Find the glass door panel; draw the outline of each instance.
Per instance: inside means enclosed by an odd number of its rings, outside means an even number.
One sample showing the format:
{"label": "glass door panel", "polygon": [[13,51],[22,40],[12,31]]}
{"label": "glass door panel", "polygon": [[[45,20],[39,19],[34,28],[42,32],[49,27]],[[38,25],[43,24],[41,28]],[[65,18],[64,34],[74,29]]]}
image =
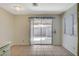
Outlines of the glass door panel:
{"label": "glass door panel", "polygon": [[31,44],[41,44],[41,20],[39,19],[36,19],[32,20],[33,25],[32,23],[33,26],[30,27],[34,29],[31,29],[31,33],[32,31],[31,35],[32,33]]}
{"label": "glass door panel", "polygon": [[42,42],[41,40],[42,44],[52,44],[52,23],[51,25],[52,20],[51,22],[52,19],[43,19],[42,22]]}
{"label": "glass door panel", "polygon": [[52,19],[35,19],[31,21],[31,44],[52,44]]}

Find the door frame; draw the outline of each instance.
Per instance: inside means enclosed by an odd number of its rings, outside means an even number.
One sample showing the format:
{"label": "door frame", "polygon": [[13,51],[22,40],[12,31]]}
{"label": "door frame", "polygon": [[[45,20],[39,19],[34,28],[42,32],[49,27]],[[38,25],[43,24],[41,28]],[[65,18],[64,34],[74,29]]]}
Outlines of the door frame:
{"label": "door frame", "polygon": [[77,46],[78,44],[77,49],[77,54],[79,57],[79,32],[78,34],[79,30],[79,3],[77,3],[77,26],[78,30],[77,28],[78,32],[77,30],[78,36],[78,43]]}
{"label": "door frame", "polygon": [[53,45],[53,18],[52,21],[52,40],[51,38],[52,43],[50,44],[31,44],[31,20],[33,20],[28,18],[29,22],[29,45]]}

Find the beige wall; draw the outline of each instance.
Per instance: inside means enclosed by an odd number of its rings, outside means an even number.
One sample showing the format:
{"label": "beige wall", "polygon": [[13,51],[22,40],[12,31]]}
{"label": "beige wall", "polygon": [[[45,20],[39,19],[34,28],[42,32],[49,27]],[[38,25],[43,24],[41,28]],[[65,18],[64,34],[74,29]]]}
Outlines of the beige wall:
{"label": "beige wall", "polygon": [[[17,45],[15,44],[20,45],[29,45],[30,35],[30,28],[29,30],[30,26],[30,23],[28,17],[31,16],[35,16],[33,15],[18,15],[20,16],[15,16],[15,34],[16,32],[15,38],[13,42],[15,42],[12,44]],[[53,34],[53,45],[61,45],[61,34],[60,36],[61,32],[61,19],[59,15],[51,15],[56,17],[57,18],[53,19],[53,29],[56,30],[56,34]],[[45,16],[50,16],[48,15],[42,15]],[[39,14],[38,16],[40,16]]]}
{"label": "beige wall", "polygon": [[[4,10],[0,8],[0,43],[1,43],[5,42],[3,43],[10,42],[13,44],[11,45],[29,45],[30,43],[29,44],[30,36],[30,28],[29,30],[30,26],[30,23],[28,17],[31,16],[35,16],[31,14],[32,15],[21,15],[15,16]],[[61,22],[60,24],[61,20],[61,19],[59,15],[51,15],[51,16],[55,16],[57,18],[53,20],[53,25],[54,27],[52,28],[56,30],[56,34],[53,34],[53,44],[56,45],[61,45],[61,34],[60,36],[61,30],[60,32],[61,28],[61,24],[60,26]],[[37,15],[40,16],[50,16],[50,15],[43,14],[41,15]]]}
{"label": "beige wall", "polygon": [[15,22],[15,26],[14,24],[15,28],[15,39],[13,40],[13,44],[16,45],[29,45],[29,38],[30,40],[29,35],[30,35],[29,32],[29,21],[27,16],[23,15],[24,16],[15,16],[15,20],[14,18]]}
{"label": "beige wall", "polygon": [[[77,43],[78,39],[77,32],[77,5],[75,5],[63,14],[63,21],[62,19],[63,23],[63,28],[62,26],[63,30],[63,40],[62,44],[66,49],[70,51],[75,55],[77,55]],[[74,27],[75,33],[74,31],[75,35],[64,34],[64,19],[65,17],[65,21],[67,19],[71,20],[69,18],[70,14],[71,16],[73,13],[74,17]],[[69,22],[69,21],[68,20],[68,22]],[[68,27],[68,26],[67,25],[67,27]]]}
{"label": "beige wall", "polygon": [[13,22],[14,19],[13,18],[14,16],[6,11],[0,8],[0,45],[2,45],[6,44],[13,41],[10,41],[14,39],[14,33],[13,35],[14,31],[13,33],[14,27],[13,29],[14,25],[14,20]]}

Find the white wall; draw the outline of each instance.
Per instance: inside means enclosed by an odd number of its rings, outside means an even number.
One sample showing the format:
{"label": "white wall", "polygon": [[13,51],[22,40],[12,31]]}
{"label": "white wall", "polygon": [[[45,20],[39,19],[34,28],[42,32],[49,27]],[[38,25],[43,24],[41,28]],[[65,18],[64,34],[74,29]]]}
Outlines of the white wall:
{"label": "white wall", "polygon": [[61,33],[62,35],[61,31],[62,27],[61,26],[61,21],[62,21],[60,16],[58,15],[54,16],[57,18],[55,19],[53,19],[53,31],[57,30],[56,31],[56,33],[53,33],[53,45],[61,45],[62,44]]}
{"label": "white wall", "polygon": [[13,28],[14,30],[13,26],[14,28],[13,24],[14,20],[13,22],[13,15],[12,15],[6,11],[0,8],[0,46],[3,45],[8,44],[6,43],[12,42],[12,40],[14,39]]}
{"label": "white wall", "polygon": [[[15,38],[13,42],[15,42],[12,44],[17,45],[15,44],[20,45],[29,45],[30,35],[30,28],[29,30],[30,26],[30,23],[28,17],[30,16],[34,16],[32,15],[27,16],[29,15],[21,15],[19,16],[15,16],[15,31],[16,35]],[[53,29],[56,29],[56,34],[53,34],[53,45],[61,45],[61,34],[60,36],[61,32],[61,22],[60,24],[61,20],[59,15],[54,16],[57,18],[55,19],[53,19]],[[44,15],[43,14],[43,16],[44,16]],[[48,14],[48,16],[49,16],[49,15]],[[53,15],[52,14],[52,16],[53,16]]]}
{"label": "white wall", "polygon": [[[63,16],[63,47],[64,47],[68,50],[72,52],[73,54],[77,55],[77,40],[78,40],[77,36],[78,38],[77,33],[77,5],[74,5],[74,6],[65,12]],[[74,27],[75,33],[74,31],[75,35],[72,35],[72,36],[68,34],[64,34],[64,17],[65,19],[65,20],[69,18],[69,15],[75,14],[74,15]],[[68,20],[68,22],[69,22],[69,21]],[[68,26],[67,25],[67,27],[68,27]]]}

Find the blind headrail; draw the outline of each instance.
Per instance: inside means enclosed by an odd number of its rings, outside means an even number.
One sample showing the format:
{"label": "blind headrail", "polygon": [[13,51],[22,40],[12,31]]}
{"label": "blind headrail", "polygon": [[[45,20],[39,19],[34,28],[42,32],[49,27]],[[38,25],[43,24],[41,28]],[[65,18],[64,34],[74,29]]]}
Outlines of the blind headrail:
{"label": "blind headrail", "polygon": [[36,18],[41,19],[55,19],[55,17],[51,16],[35,16],[33,17],[29,17],[29,19],[33,19],[35,18],[38,19]]}

